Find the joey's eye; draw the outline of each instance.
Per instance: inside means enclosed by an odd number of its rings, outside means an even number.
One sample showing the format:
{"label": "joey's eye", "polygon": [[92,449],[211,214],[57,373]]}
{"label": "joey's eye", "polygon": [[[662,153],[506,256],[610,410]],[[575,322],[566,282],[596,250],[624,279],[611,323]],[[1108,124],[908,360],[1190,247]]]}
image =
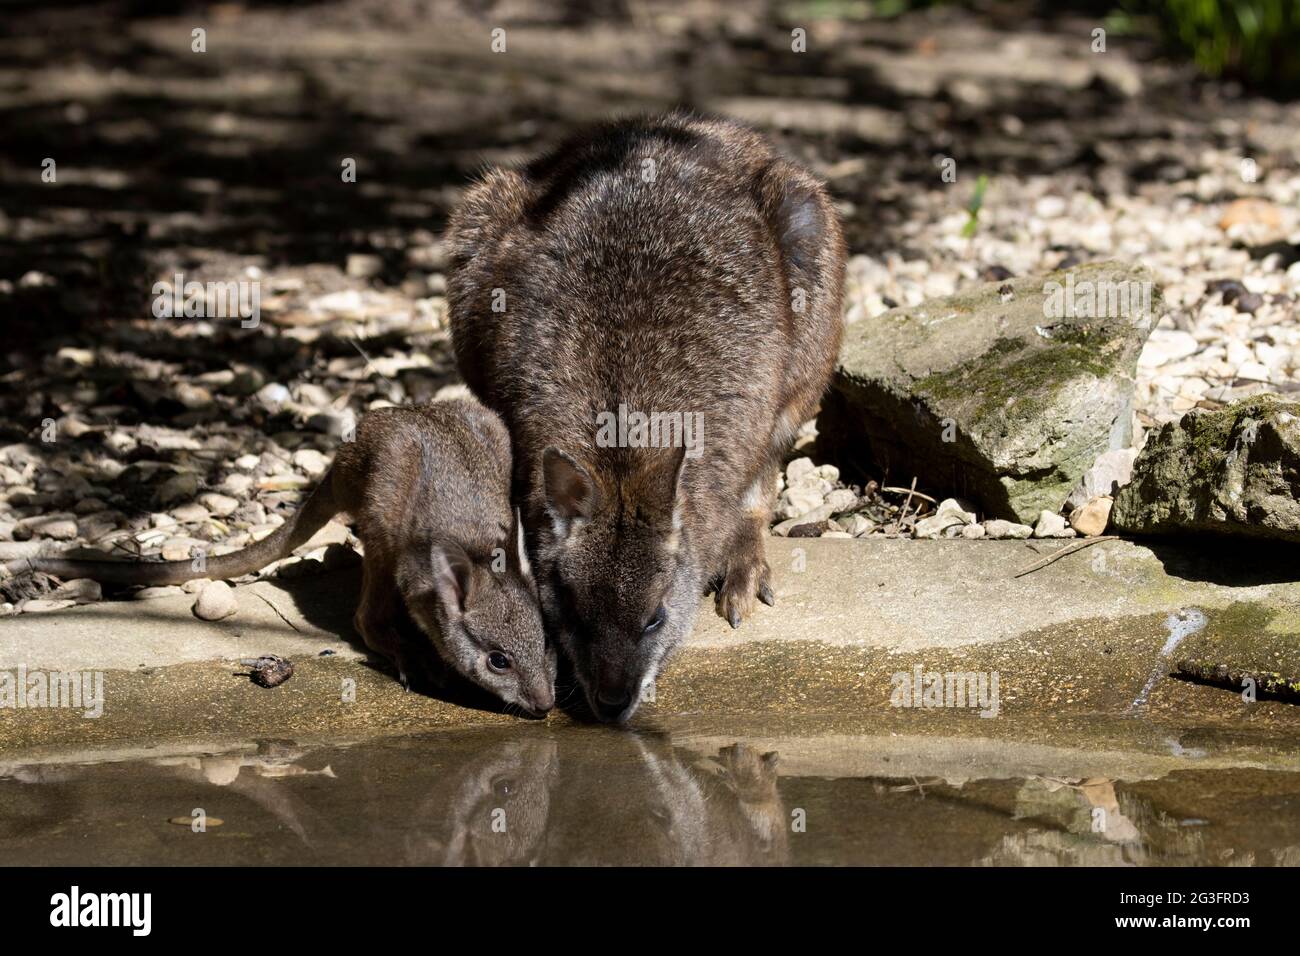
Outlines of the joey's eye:
{"label": "joey's eye", "polygon": [[643,634],[647,635],[652,634],[661,628],[666,619],[666,611],[661,604],[655,612],[651,619],[644,625]]}
{"label": "joey's eye", "polygon": [[511,667],[511,658],[506,654],[499,651],[493,651],[488,656],[489,667],[494,671],[503,672],[507,670]]}

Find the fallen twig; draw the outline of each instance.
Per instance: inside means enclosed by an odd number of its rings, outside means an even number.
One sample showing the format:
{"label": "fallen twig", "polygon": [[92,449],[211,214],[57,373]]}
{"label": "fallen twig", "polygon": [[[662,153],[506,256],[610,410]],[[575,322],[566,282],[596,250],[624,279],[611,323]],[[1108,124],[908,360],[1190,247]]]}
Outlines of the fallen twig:
{"label": "fallen twig", "polygon": [[1117,535],[1103,535],[1094,537],[1082,539],[1056,551],[1047,557],[1016,573],[1013,577],[1018,578],[1034,572],[1051,564],[1059,559],[1097,543],[1104,541],[1119,540]]}
{"label": "fallen twig", "polygon": [[890,486],[886,487],[881,487],[878,491],[905,494],[911,497],[913,496],[921,498],[933,504],[937,504],[936,499],[915,490],[915,487],[909,488]]}
{"label": "fallen twig", "polygon": [[263,601],[269,607],[287,624],[294,630],[301,633],[300,629],[275,606],[271,601],[261,594],[254,591],[253,595]]}

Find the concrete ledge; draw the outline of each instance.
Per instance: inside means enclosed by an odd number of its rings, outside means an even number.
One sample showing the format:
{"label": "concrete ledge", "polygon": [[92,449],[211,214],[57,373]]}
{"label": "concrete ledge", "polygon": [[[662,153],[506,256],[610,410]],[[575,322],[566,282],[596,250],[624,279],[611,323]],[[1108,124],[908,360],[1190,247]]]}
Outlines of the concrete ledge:
{"label": "concrete ledge", "polygon": [[[705,600],[688,647],[722,648],[762,641],[812,641],[904,651],[997,643],[1034,631],[1078,621],[1167,614],[1192,605],[1206,612],[1247,603],[1275,622],[1272,632],[1300,634],[1300,582],[1285,580],[1296,565],[1261,552],[1234,552],[1230,545],[1158,545],[1160,550],[1129,542],[1102,542],[1020,579],[1015,573],[1069,542],[979,541],[922,541],[875,539],[771,539],[766,544],[777,594],[776,608],[759,607],[736,631],[715,615],[711,598]],[[112,602],[0,620],[0,668],[122,669],[228,659],[256,654],[315,655],[329,648],[345,658],[365,657],[350,625],[359,587],[359,568],[286,582],[266,581],[235,589],[240,612],[221,623],[202,622],[191,615],[192,596]]]}

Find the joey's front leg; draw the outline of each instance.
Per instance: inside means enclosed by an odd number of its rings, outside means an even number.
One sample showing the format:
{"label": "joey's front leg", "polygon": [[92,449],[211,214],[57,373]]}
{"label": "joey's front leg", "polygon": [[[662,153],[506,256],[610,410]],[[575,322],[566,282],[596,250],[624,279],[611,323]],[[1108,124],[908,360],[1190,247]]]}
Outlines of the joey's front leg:
{"label": "joey's front leg", "polygon": [[763,540],[770,521],[772,496],[775,490],[776,472],[772,470],[759,478],[747,492],[743,504],[744,508],[721,571],[721,581],[715,596],[716,612],[735,628],[753,611],[755,598],[770,606],[776,602],[770,583],[770,568],[765,557]]}
{"label": "joey's front leg", "polygon": [[369,649],[383,656],[396,665],[402,685],[406,688],[409,684],[402,638],[399,629],[399,601],[392,569],[381,553],[367,556],[363,566],[363,583],[360,604],[354,616],[354,625]]}

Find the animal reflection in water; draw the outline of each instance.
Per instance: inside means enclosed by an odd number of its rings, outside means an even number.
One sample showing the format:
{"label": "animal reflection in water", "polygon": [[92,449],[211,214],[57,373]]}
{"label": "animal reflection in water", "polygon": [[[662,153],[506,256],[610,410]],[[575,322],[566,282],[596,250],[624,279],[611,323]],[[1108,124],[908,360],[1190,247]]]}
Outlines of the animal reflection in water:
{"label": "animal reflection in water", "polygon": [[[762,754],[740,743],[722,748],[712,758],[674,747],[663,737],[630,733],[513,736],[468,732],[431,738],[403,737],[316,746],[285,740],[260,740],[222,751],[176,753],[137,760],[51,766],[0,763],[0,793],[14,818],[9,826],[0,818],[0,837],[55,832],[66,818],[102,822],[121,817],[121,805],[103,798],[131,781],[147,780],[135,813],[157,824],[200,807],[250,832],[292,834],[261,847],[276,859],[438,865],[691,864],[760,864],[788,862],[786,816],[777,792],[776,753]],[[217,851],[221,843],[195,844],[189,852]]]}
{"label": "animal reflection in water", "polygon": [[581,741],[513,740],[475,756],[458,769],[450,794],[432,793],[416,814],[421,826],[407,837],[407,863],[451,865],[677,865],[778,864],[787,862],[785,815],[777,792],[776,753],[760,754],[741,743],[721,749],[715,759],[683,758],[666,740],[621,733],[607,736],[596,749]]}

